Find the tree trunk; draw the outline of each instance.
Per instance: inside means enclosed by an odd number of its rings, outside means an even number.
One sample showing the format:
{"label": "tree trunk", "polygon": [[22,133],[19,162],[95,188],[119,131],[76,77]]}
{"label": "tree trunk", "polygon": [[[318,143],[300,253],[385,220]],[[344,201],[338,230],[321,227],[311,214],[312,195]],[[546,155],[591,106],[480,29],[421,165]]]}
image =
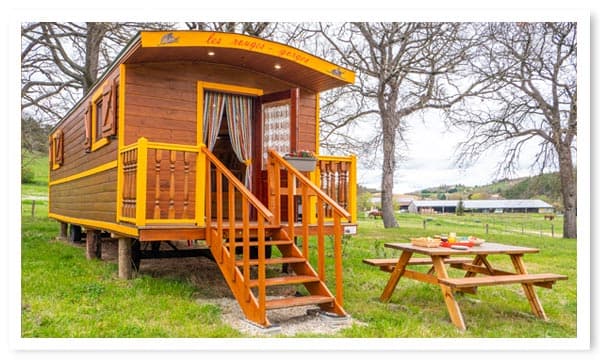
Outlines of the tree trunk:
{"label": "tree trunk", "polygon": [[577,185],[575,179],[572,158],[570,148],[566,146],[558,149],[559,165],[559,169],[564,210],[563,225],[563,238],[577,238]]}
{"label": "tree trunk", "polygon": [[382,216],[385,229],[386,228],[399,227],[395,217],[393,199],[394,172],[396,167],[395,161],[396,129],[393,125],[393,119],[390,118],[390,115],[382,113],[383,145],[382,185],[381,186],[382,192],[381,196]]}
{"label": "tree trunk", "polygon": [[87,92],[97,79],[98,74],[100,47],[107,30],[107,27],[105,23],[95,23],[89,22],[86,23],[88,31],[86,39],[86,45],[85,71],[83,79],[83,87],[82,89],[84,94]]}

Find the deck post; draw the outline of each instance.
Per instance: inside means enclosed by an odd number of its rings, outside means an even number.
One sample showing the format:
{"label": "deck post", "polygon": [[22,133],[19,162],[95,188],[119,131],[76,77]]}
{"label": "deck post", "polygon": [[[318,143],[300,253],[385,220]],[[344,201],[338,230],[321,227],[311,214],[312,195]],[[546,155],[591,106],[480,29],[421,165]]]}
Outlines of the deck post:
{"label": "deck post", "polygon": [[101,259],[101,246],[100,231],[96,230],[88,229],[86,235],[86,256],[88,260],[95,259]]}
{"label": "deck post", "polygon": [[118,277],[122,279],[131,279],[133,274],[132,257],[132,238],[120,237],[118,240]]}
{"label": "deck post", "polygon": [[68,238],[68,224],[64,222],[59,222],[60,224],[60,229],[59,233],[58,240],[66,241]]}

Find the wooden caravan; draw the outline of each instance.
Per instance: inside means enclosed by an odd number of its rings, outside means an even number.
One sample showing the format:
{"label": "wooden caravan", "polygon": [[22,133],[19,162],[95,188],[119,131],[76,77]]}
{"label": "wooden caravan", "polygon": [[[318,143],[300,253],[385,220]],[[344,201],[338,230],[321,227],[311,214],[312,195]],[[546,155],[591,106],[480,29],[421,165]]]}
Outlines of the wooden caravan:
{"label": "wooden caravan", "polygon": [[[248,319],[268,328],[267,310],[293,306],[316,304],[325,312],[344,316],[342,274],[342,240],[345,233],[353,233],[356,228],[356,157],[319,156],[319,92],[353,83],[354,72],[289,46],[240,34],[184,31],[180,32],[141,32],[122,52],[112,66],[54,129],[50,136],[49,216],[61,222],[61,233],[77,240],[85,232],[89,256],[94,257],[103,236],[119,238],[119,276],[130,277],[130,256],[136,265],[148,244],[159,257],[161,241],[176,249],[189,243],[214,259]],[[280,299],[267,298],[267,286],[303,284],[305,296]],[[276,277],[267,277],[266,266],[285,264],[292,272]],[[302,151],[315,152],[315,158],[290,159],[283,155]]]}

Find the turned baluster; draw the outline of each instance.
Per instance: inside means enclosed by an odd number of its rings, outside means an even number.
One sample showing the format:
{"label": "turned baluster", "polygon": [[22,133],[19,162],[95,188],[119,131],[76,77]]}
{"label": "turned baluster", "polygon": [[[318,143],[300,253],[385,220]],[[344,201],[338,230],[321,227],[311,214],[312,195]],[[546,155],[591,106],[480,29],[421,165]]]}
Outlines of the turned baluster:
{"label": "turned baluster", "polygon": [[190,158],[191,154],[187,152],[183,152],[184,170],[184,192],[183,209],[183,213],[182,218],[188,218],[189,191],[188,183],[189,179],[190,162]]}
{"label": "turned baluster", "polygon": [[176,151],[170,150],[170,167],[169,165],[170,172],[170,181],[169,200],[168,219],[175,219],[175,173],[176,155]]}
{"label": "turned baluster", "polygon": [[344,209],[348,210],[347,206],[348,204],[347,188],[348,188],[347,182],[348,178],[348,167],[346,162],[340,162],[339,166],[338,179],[338,202]]}
{"label": "turned baluster", "polygon": [[[330,162],[329,173],[328,190],[328,194],[333,200],[337,201],[336,196],[336,189],[337,181],[336,183],[337,167],[337,163]],[[331,206],[327,205],[327,216],[330,217],[333,215]]]}
{"label": "turned baluster", "polygon": [[128,196],[127,187],[128,179],[129,175],[127,170],[128,160],[128,152],[121,153],[121,157],[123,172],[123,183],[121,197],[121,206],[122,216],[128,217],[128,210],[127,205]]}
{"label": "turned baluster", "polygon": [[155,198],[154,215],[154,219],[161,219],[160,200],[160,176],[161,166],[162,154],[162,150],[158,149],[155,149]]}

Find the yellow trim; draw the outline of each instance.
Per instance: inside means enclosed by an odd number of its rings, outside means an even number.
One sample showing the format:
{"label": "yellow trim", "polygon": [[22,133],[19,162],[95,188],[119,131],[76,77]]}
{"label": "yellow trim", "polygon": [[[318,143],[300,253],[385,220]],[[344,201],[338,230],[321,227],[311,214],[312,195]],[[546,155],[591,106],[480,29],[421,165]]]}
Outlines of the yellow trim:
{"label": "yellow trim", "polygon": [[315,154],[318,155],[320,150],[320,93],[318,92],[315,94],[316,98],[315,110],[316,114],[315,119],[316,124],[315,135]]}
{"label": "yellow trim", "polygon": [[184,145],[167,143],[153,142],[147,142],[147,147],[149,148],[167,150],[186,152],[199,152],[199,150],[197,146],[189,145]]}
{"label": "yellow trim", "polygon": [[203,142],[203,113],[204,93],[203,82],[197,81],[197,104],[196,108],[197,112],[197,139],[196,143],[199,147]]}
{"label": "yellow trim", "polygon": [[204,103],[204,91],[208,90],[252,96],[263,96],[263,89],[239,86],[230,84],[198,81],[197,84],[197,148],[198,154],[196,175],[196,207],[195,205],[196,223],[199,226],[205,226],[205,177],[203,176],[206,166],[206,159],[204,154],[201,150],[205,145],[203,141],[203,125]]}
{"label": "yellow trim", "polygon": [[49,212],[48,217],[55,219],[62,222],[75,224],[87,227],[98,229],[114,231],[116,233],[122,234],[134,237],[138,237],[138,229],[113,223],[109,222],[77,218],[50,213]]}
{"label": "yellow trim", "polygon": [[171,224],[190,225],[195,225],[195,219],[147,219],[146,221],[146,225],[159,224]]}
{"label": "yellow trim", "polygon": [[91,136],[91,142],[92,140],[91,149],[92,152],[110,143],[110,140],[107,138],[103,138],[96,140],[98,131],[97,126],[97,102],[102,95],[104,86],[101,86],[92,96],[92,113]]}
{"label": "yellow trim", "polygon": [[351,216],[351,222],[356,223],[357,221],[357,160],[356,155],[351,155],[351,164],[349,184],[350,187],[349,212]]}
{"label": "yellow trim", "polygon": [[205,90],[211,90],[223,92],[227,93],[231,93],[245,95],[262,96],[264,93],[262,89],[240,86],[230,84],[209,82],[198,81],[198,84]]}
{"label": "yellow trim", "polygon": [[117,175],[117,187],[116,210],[116,215],[117,221],[121,221],[122,209],[121,199],[123,192],[123,173],[121,155],[121,150],[124,146],[125,138],[124,140],[125,128],[125,94],[126,72],[126,64],[120,64],[119,69],[119,101],[118,108],[119,106],[118,123],[118,140],[117,159],[118,168]]}
{"label": "yellow trim", "polygon": [[136,225],[143,226],[146,224],[146,211],[147,171],[147,148],[148,142],[145,137],[141,137],[138,141],[138,155],[137,160],[136,183]]}
{"label": "yellow trim", "polygon": [[118,167],[117,166],[117,161],[115,160],[110,162],[82,172],[69,176],[49,182],[49,186],[57,185],[60,184],[72,181],[89,176],[111,169]]}
{"label": "yellow trim", "polygon": [[120,222],[126,222],[130,223],[134,225],[136,224],[136,219],[134,218],[129,217],[125,217],[121,216],[118,220]]}
{"label": "yellow trim", "polygon": [[237,49],[245,51],[267,55],[287,60],[314,70],[333,78],[339,79],[349,83],[354,83],[355,77],[355,73],[352,71],[293,47],[284,44],[240,34],[215,32],[198,32],[175,31],[171,32],[141,32],[141,39],[142,48],[169,47],[191,47],[224,48]]}
{"label": "yellow trim", "polygon": [[206,156],[201,149],[206,146],[203,143],[199,148],[199,153],[197,158],[196,167],[196,191],[195,189],[196,197],[195,209],[196,219],[196,224],[201,227],[205,226],[205,194],[206,182],[204,174],[206,173]]}

